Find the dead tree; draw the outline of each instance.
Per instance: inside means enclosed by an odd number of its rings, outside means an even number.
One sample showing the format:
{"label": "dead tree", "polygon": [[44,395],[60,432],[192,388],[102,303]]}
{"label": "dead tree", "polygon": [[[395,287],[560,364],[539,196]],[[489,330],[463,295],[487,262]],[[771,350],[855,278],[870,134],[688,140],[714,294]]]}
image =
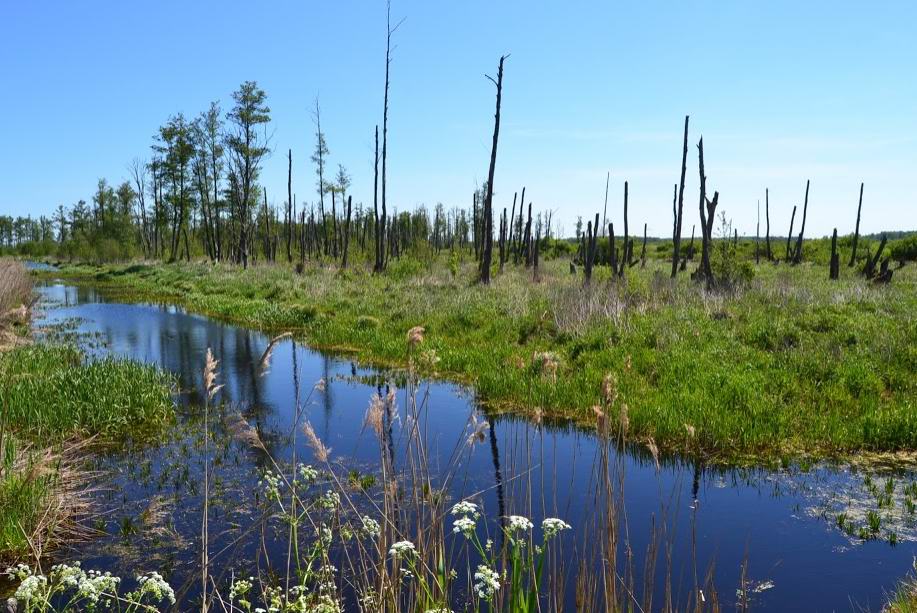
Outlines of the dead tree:
{"label": "dead tree", "polygon": [[698,142],[699,162],[700,200],[699,204],[702,232],[702,254],[700,270],[700,274],[705,280],[708,288],[713,286],[715,282],[710,261],[710,250],[712,239],[712,231],[716,207],[718,203],[718,191],[714,193],[714,197],[712,201],[706,197],[706,178],[704,168],[703,138]]}
{"label": "dead tree", "polygon": [[507,212],[505,206],[500,220],[499,235],[499,271],[502,273],[504,269],[506,246],[506,232],[507,218],[506,216]]}
{"label": "dead tree", "polygon": [[852,250],[850,260],[848,264],[848,268],[854,266],[856,258],[860,224],[861,216],[861,211],[863,196],[864,183],[861,182],[858,208],[855,231],[852,244]]}
{"label": "dead tree", "polygon": [[[508,234],[506,257],[507,262],[512,251],[513,247],[513,231],[515,214],[518,192],[514,192],[514,196],[513,203],[509,220],[506,230]],[[521,214],[521,206],[520,208],[520,216]]]}
{"label": "dead tree", "polygon": [[519,210],[519,215],[517,221],[516,239],[514,255],[514,264],[517,265],[519,264],[523,246],[522,244],[524,228],[523,219],[523,209],[525,206],[525,186],[523,186],[521,194]]}
{"label": "dead tree", "polygon": [[765,241],[766,257],[768,261],[773,261],[773,256],[771,246],[769,228],[770,227],[769,220],[769,189],[766,189],[766,234]]}
{"label": "dead tree", "polygon": [[647,223],[644,224],[644,229],[642,246],[640,259],[640,263],[641,269],[645,268],[646,255],[647,237]]}
{"label": "dead tree", "polygon": [[383,221],[379,213],[378,191],[379,168],[379,134],[378,125],[375,128],[375,145],[374,168],[374,193],[373,197],[374,213],[374,243],[375,251],[374,266],[373,271],[380,274],[383,270],[384,246],[384,230]]}
{"label": "dead tree", "polygon": [[625,181],[624,188],[624,234],[623,238],[624,248],[624,256],[620,265],[620,268],[618,272],[618,276],[623,278],[626,265],[629,264],[630,258],[628,254],[629,229],[628,226],[628,181]]}
{"label": "dead tree", "polygon": [[674,279],[677,273],[680,256],[680,242],[682,226],[683,212],[683,201],[685,180],[688,149],[688,138],[689,116],[686,115],[684,129],[683,155],[681,171],[680,185],[673,243],[674,250],[671,275]]}
{"label": "dead tree", "polygon": [[799,264],[802,260],[802,250],[807,212],[807,207],[809,192],[809,180],[807,180],[802,221],[793,259],[793,264]]}
{"label": "dead tree", "polygon": [[584,272],[585,276],[584,281],[586,285],[590,284],[592,275],[593,267],[595,261],[597,237],[599,232],[598,223],[599,225],[599,213],[595,214],[595,224],[591,221],[587,222],[586,240],[584,258]]}
{"label": "dead tree", "polygon": [[288,263],[292,263],[292,247],[294,227],[294,215],[292,207],[292,150],[288,148],[288,196],[286,210],[286,220],[287,224],[286,233],[286,250]]}
{"label": "dead tree", "polygon": [[786,244],[786,255],[785,260],[789,261],[791,257],[790,249],[794,224],[797,207],[798,206],[794,205],[791,216],[791,221]]}
{"label": "dead tree", "polygon": [[348,195],[347,202],[345,222],[343,230],[343,241],[342,264],[342,269],[346,269],[347,265],[349,244],[351,217],[351,201],[352,197]]}
{"label": "dead tree", "polygon": [[863,273],[866,278],[871,279],[876,276],[876,267],[878,264],[887,242],[887,236],[883,234],[877,251],[872,258],[868,258],[863,270]]}
{"label": "dead tree", "polygon": [[829,268],[829,278],[836,281],[839,277],[839,256],[837,252],[837,229],[834,228],[832,237],[831,248],[831,254]]}
{"label": "dead tree", "polygon": [[613,223],[608,224],[609,240],[609,262],[612,272],[612,276],[613,276],[618,267],[617,258],[617,252],[615,244],[615,236]]}
{"label": "dead tree", "polygon": [[390,79],[391,49],[391,38],[402,22],[391,28],[390,13],[391,4],[389,0],[387,4],[386,22],[387,26],[385,65],[384,101],[383,118],[382,174],[381,191],[381,202],[382,208],[379,240],[380,252],[377,262],[380,273],[385,267],[386,263],[384,243],[387,225],[387,202],[386,198],[387,192],[387,126]]}
{"label": "dead tree", "polygon": [[490,283],[490,270],[492,255],[493,234],[492,229],[492,207],[493,189],[498,142],[499,133],[503,74],[503,67],[506,56],[501,56],[499,61],[497,79],[487,77],[497,86],[495,119],[486,195],[484,204],[483,235],[484,242],[480,273],[480,281],[485,284]]}
{"label": "dead tree", "polygon": [[536,234],[533,246],[533,281],[538,283],[539,279],[539,245],[541,236],[540,235],[540,227],[536,229]]}
{"label": "dead tree", "polygon": [[532,204],[530,201],[528,205],[527,223],[526,223],[523,244],[526,268],[530,267],[532,264],[531,256],[532,257],[531,249],[532,233]]}

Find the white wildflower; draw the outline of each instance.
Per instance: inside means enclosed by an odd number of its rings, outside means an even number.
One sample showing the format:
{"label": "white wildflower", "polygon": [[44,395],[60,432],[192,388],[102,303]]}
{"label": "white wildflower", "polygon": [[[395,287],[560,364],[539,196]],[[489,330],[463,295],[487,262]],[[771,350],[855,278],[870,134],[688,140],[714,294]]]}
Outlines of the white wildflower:
{"label": "white wildflower", "polygon": [[368,516],[362,516],[362,529],[364,534],[368,537],[377,537],[381,531],[381,527],[378,521],[375,520]]}
{"label": "white wildflower", "polygon": [[328,490],[325,494],[319,501],[319,505],[328,510],[333,510],[339,507],[340,503],[340,495],[332,490]]}
{"label": "white wildflower", "polygon": [[389,550],[389,554],[394,557],[411,557],[416,554],[416,549],[414,545],[411,541],[400,541],[393,544]]}
{"label": "white wildflower", "polygon": [[562,520],[557,518],[545,518],[542,523],[542,528],[545,541],[549,540],[555,536],[560,532],[564,530],[571,529],[571,526]]}
{"label": "white wildflower", "polygon": [[532,522],[526,517],[515,515],[508,516],[508,532],[513,533],[522,530],[522,531],[531,530],[533,526]]}
{"label": "white wildflower", "polygon": [[45,600],[48,582],[46,577],[42,575],[34,575],[30,574],[23,579],[15,592],[14,596],[16,600],[27,604],[33,600]]}
{"label": "white wildflower", "polygon": [[308,482],[313,483],[318,479],[319,474],[317,470],[310,465],[299,465],[299,474],[304,480]]}
{"label": "white wildflower", "polygon": [[454,521],[453,526],[453,532],[457,534],[461,533],[470,538],[473,533],[474,533],[476,525],[475,520],[468,516],[462,517]]}
{"label": "white wildflower", "polygon": [[490,600],[494,595],[500,586],[500,578],[498,573],[494,570],[484,564],[478,566],[474,576],[475,582],[474,589],[479,599]]}
{"label": "white wildflower", "polygon": [[476,519],[480,516],[477,504],[465,500],[454,505],[451,511],[452,515],[470,516]]}
{"label": "white wildflower", "polygon": [[155,602],[161,602],[165,600],[172,604],[175,604],[175,594],[171,587],[159,573],[154,571],[148,575],[143,575],[136,577],[139,585],[136,590],[128,595],[128,601],[138,603],[146,597]]}

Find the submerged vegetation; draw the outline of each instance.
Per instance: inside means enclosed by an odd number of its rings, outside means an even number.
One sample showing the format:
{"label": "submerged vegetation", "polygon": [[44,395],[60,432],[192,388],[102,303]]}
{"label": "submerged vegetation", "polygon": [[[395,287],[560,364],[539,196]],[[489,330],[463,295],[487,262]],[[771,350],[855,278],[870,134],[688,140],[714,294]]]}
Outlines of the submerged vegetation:
{"label": "submerged vegetation", "polygon": [[533,283],[524,271],[508,270],[485,287],[471,283],[474,273],[469,263],[453,268],[406,259],[393,264],[385,276],[315,266],[296,276],[283,266],[259,266],[248,270],[211,264],[68,266],[53,274],[106,287],[121,299],[173,301],[203,313],[266,330],[294,330],[316,347],[351,353],[373,363],[404,364],[403,330],[421,324],[427,331],[426,360],[418,360],[425,373],[469,382],[492,410],[513,409],[593,423],[599,383],[609,371],[628,400],[631,439],[721,460],[771,459],[802,454],[820,455],[861,451],[908,451],[917,446],[917,319],[917,295],[912,267],[901,270],[895,284],[876,286],[853,274],[831,282],[819,266],[756,266],[754,279],[729,291],[707,291],[685,279],[673,281],[652,262],[619,280],[605,279],[601,267],[588,287],[567,273],[563,260],[543,263],[540,283]]}

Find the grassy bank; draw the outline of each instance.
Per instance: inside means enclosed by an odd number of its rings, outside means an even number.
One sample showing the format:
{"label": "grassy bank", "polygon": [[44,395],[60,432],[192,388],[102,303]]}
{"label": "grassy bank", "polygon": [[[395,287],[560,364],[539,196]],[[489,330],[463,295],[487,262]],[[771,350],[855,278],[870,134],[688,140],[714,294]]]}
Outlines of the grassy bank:
{"label": "grassy bank", "polygon": [[630,269],[625,281],[609,282],[600,269],[590,288],[583,288],[581,276],[568,275],[566,261],[547,262],[537,284],[525,270],[508,270],[487,287],[472,284],[472,263],[454,266],[396,261],[385,275],[312,267],[299,274],[283,266],[256,266],[248,270],[204,264],[91,266],[67,266],[55,275],[108,288],[123,300],[166,300],[212,316],[269,331],[295,330],[315,347],[344,351],[371,362],[397,364],[404,360],[405,332],[414,325],[426,328],[426,346],[436,353],[418,358],[427,370],[472,385],[493,409],[537,411],[590,423],[605,375],[611,373],[628,410],[630,438],[653,439],[658,446],[729,460],[778,458],[786,455],[913,450],[917,445],[917,277],[912,266],[898,271],[891,286],[872,286],[846,268],[840,281],[831,282],[822,266],[761,265],[749,286],[729,293],[707,293],[683,275],[671,282],[661,263]]}
{"label": "grassy bank", "polygon": [[19,314],[0,323],[1,338],[12,339],[0,347],[0,510],[0,562],[40,555],[48,543],[72,527],[67,520],[86,505],[86,478],[81,468],[89,443],[100,444],[153,436],[172,415],[171,382],[169,377],[152,368],[125,361],[110,359],[88,362],[79,350],[70,346],[28,342],[28,305],[32,304],[31,282],[21,266],[5,265],[6,278],[19,277],[5,286],[18,288],[18,294],[4,293],[5,304]]}

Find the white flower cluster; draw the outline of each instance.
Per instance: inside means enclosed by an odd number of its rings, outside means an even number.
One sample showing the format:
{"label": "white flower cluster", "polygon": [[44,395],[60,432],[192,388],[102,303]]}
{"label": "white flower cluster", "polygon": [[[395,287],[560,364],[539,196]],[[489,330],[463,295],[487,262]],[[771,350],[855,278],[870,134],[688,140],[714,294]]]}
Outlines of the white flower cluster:
{"label": "white flower cluster", "polygon": [[44,600],[48,587],[48,582],[46,577],[42,575],[30,575],[24,578],[15,592],[14,596],[17,601],[27,604],[33,600]]}
{"label": "white flower cluster", "polygon": [[545,541],[549,540],[555,536],[560,532],[564,530],[571,529],[571,526],[562,520],[557,518],[547,518],[542,521],[542,528]]}
{"label": "white flower cluster", "polygon": [[454,611],[450,609],[446,608],[438,608],[436,609],[428,609],[424,612],[427,613],[454,613]]}
{"label": "white flower cluster", "polygon": [[340,504],[340,494],[329,489],[318,502],[320,506],[328,510],[334,510],[338,508]]}
{"label": "white flower cluster", "polygon": [[458,519],[453,522],[453,532],[457,534],[460,533],[469,538],[472,536],[475,530],[476,524],[475,520],[470,517],[465,516]]}
{"label": "white flower cluster", "polygon": [[474,576],[475,582],[474,589],[479,599],[490,600],[494,595],[500,586],[500,578],[499,574],[488,566],[483,564],[478,566]]}
{"label": "white flower cluster", "polygon": [[476,519],[480,516],[480,513],[477,505],[469,501],[465,500],[454,505],[451,511],[452,515],[470,516]]}
{"label": "white flower cluster", "polygon": [[147,575],[141,575],[137,577],[138,587],[135,591],[128,595],[128,599],[133,602],[140,602],[148,597],[151,601],[160,602],[167,600],[170,604],[175,604],[175,595],[173,590],[170,586],[159,573],[155,571]]}
{"label": "white flower cluster", "polygon": [[381,527],[378,521],[375,520],[368,516],[362,516],[362,532],[368,537],[377,537],[381,531]]}
{"label": "white flower cluster", "polygon": [[265,472],[265,473],[262,479],[258,481],[258,486],[263,489],[264,493],[269,500],[279,501],[280,498],[281,476],[269,470]]}
{"label": "white flower cluster", "polygon": [[414,545],[411,541],[400,541],[393,544],[389,550],[389,554],[394,557],[413,557],[416,553],[416,549]]}
{"label": "white flower cluster", "polygon": [[513,533],[520,531],[527,531],[533,529],[533,523],[526,517],[515,515],[508,516],[508,532]]}
{"label": "white flower cluster", "polygon": [[304,480],[310,483],[314,483],[318,478],[319,474],[317,470],[310,465],[299,465],[299,476]]}
{"label": "white flower cluster", "polygon": [[251,589],[254,581],[254,577],[249,577],[249,580],[242,579],[234,580],[231,584],[229,594],[229,600],[231,602],[237,599],[244,599]]}
{"label": "white flower cluster", "polygon": [[[77,562],[72,565],[58,564],[52,567],[48,577],[40,574],[34,574],[28,566],[21,564],[6,570],[6,574],[20,582],[14,594],[15,600],[24,605],[26,610],[33,610],[29,603],[35,601],[46,604],[48,600],[58,594],[74,590],[70,600],[71,604],[82,603],[90,610],[95,610],[100,603],[106,607],[110,606],[119,598],[118,589],[121,579],[108,572],[102,572],[94,570],[84,571]],[[154,572],[149,575],[138,576],[138,589],[126,595],[125,600],[132,604],[142,604],[144,600],[158,603],[167,599],[171,604],[175,603],[174,591],[160,574]]]}
{"label": "white flower cluster", "polygon": [[101,598],[109,600],[116,596],[120,578],[113,576],[109,572],[101,573],[97,571],[91,570],[86,573],[79,571],[79,575],[69,575],[67,580],[72,580],[78,576],[78,596],[87,600],[93,605],[97,604]]}

